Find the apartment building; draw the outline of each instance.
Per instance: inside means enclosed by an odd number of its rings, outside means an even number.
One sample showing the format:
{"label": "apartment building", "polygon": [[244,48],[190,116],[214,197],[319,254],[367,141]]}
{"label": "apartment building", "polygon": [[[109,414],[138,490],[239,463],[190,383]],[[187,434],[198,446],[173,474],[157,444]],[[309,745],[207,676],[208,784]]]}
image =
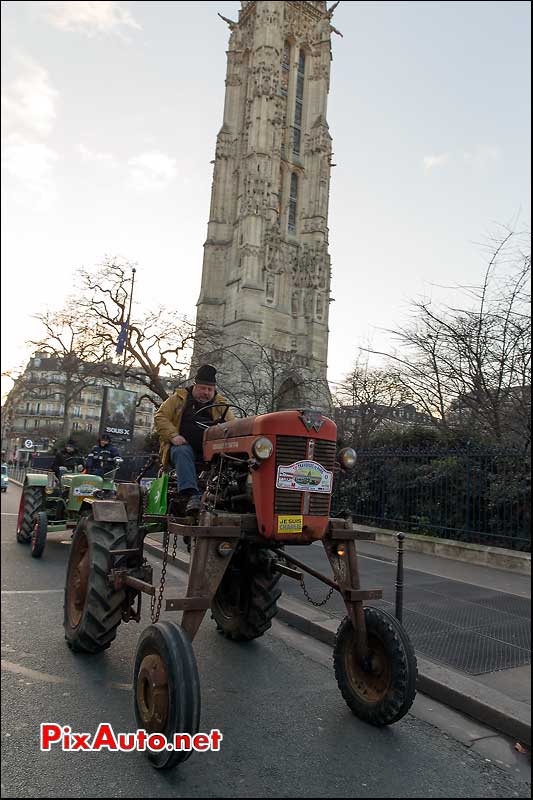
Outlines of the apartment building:
{"label": "apartment building", "polygon": [[[7,460],[28,461],[30,453],[48,452],[53,448],[55,441],[63,435],[65,404],[65,388],[69,377],[58,360],[43,353],[35,353],[30,359],[23,373],[15,382],[2,408],[1,436],[3,457]],[[118,385],[102,376],[94,375],[71,402],[68,411],[68,434],[80,432],[97,435],[99,428],[104,386]],[[123,387],[139,396],[146,395],[138,405],[135,419],[134,438],[152,433],[154,412],[161,399],[134,380],[126,380]],[[175,381],[169,378],[167,390],[171,393],[174,389]],[[79,371],[88,370],[90,365],[79,364]],[[156,405],[148,398],[153,396]]]}

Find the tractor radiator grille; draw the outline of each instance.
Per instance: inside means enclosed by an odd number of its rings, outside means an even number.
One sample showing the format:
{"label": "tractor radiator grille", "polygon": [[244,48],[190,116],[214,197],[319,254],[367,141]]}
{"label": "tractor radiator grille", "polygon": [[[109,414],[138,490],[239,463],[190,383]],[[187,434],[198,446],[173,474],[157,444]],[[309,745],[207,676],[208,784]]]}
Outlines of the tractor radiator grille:
{"label": "tractor radiator grille", "polygon": [[[331,441],[315,440],[314,456],[314,460],[321,464],[324,468],[333,473],[334,471],[336,455],[336,443]],[[329,516],[331,495],[327,494],[311,493],[309,511],[310,515],[315,516]]]}
{"label": "tractor radiator grille", "polygon": [[[278,436],[276,442],[276,477],[278,466],[283,465],[288,465],[307,458],[308,437],[294,437]],[[275,514],[302,514],[302,492],[275,489]],[[315,444],[313,460],[317,461],[326,469],[330,471],[334,470],[336,451],[336,442],[315,440]],[[329,516],[330,495],[323,495],[316,493],[310,493],[310,499],[309,514],[315,516]]]}

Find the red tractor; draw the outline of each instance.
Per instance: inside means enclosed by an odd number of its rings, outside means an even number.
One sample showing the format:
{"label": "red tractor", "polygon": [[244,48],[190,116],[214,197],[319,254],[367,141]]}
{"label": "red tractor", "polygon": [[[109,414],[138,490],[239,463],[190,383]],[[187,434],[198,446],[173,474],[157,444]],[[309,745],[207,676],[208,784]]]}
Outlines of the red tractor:
{"label": "red tractor", "polygon": [[[334,477],[355,465],[355,452],[349,447],[337,453],[337,431],[334,423],[315,410],[292,410],[217,423],[204,432],[203,506],[197,518],[186,517],[173,476],[166,473],[153,482],[146,497],[137,483],[118,484],[116,500],[89,497],[72,543],[65,587],[64,622],[66,641],[74,652],[98,653],[111,645],[121,621],[140,620],[141,593],[152,595],[152,624],[142,633],[137,650],[134,672],[135,709],[138,726],[150,733],[163,733],[169,742],[175,733],[195,734],[199,730],[200,694],[198,673],[192,643],[207,610],[211,611],[219,631],[230,640],[252,640],[266,633],[276,612],[281,574],[300,580],[305,571],[341,594],[348,613],[338,628],[334,649],[335,676],[342,695],[353,713],[371,724],[381,726],[396,722],[406,714],[414,701],[417,671],[414,650],[400,622],[382,609],[366,605],[366,601],[381,598],[381,590],[361,590],[356,549],[357,534],[350,521],[329,517]],[[175,555],[178,536],[191,537],[191,555],[186,597],[166,599],[166,611],[183,611],[181,624],[159,621],[170,542]],[[307,546],[320,539],[331,564],[334,579],[316,572],[284,551],[285,544]],[[164,559],[159,590],[152,584],[152,571],[143,555],[144,536],[157,531],[164,533]],[[191,753],[190,749],[146,753],[156,768],[171,768],[184,761]]]}

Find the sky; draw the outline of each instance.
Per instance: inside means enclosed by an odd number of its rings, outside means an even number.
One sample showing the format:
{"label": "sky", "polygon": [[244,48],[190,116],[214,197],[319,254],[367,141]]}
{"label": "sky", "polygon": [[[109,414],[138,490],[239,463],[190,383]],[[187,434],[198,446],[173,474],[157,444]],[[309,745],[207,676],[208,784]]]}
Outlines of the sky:
{"label": "sky", "polygon": [[[105,256],[118,256],[136,263],[136,308],[165,304],[193,320],[199,292],[210,199],[215,139],[222,122],[228,29],[217,13],[236,20],[239,2],[8,2],[2,4],[2,371],[18,367],[30,353],[26,341],[40,334],[33,314],[60,307],[73,291],[76,269],[94,269]],[[394,344],[388,331],[408,321],[410,301],[422,295],[446,303],[452,285],[478,283],[487,255],[480,245],[501,225],[530,228],[530,4],[526,2],[401,2],[342,0],[332,21],[343,37],[334,35],[328,118],[334,149],[329,219],[332,272],[328,377],[337,382],[350,370],[360,346],[389,350]]]}

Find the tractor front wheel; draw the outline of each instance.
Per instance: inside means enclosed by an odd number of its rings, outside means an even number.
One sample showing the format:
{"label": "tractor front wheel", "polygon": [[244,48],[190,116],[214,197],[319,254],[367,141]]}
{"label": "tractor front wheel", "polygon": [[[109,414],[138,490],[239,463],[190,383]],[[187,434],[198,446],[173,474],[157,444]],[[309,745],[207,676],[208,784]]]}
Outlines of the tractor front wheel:
{"label": "tractor front wheel", "polygon": [[[200,685],[196,661],[190,640],[181,627],[171,621],[163,621],[150,626],[143,631],[136,652],[133,681],[135,714],[138,728],[146,730],[148,734],[162,734],[166,739],[167,744],[173,744],[174,733],[187,734],[192,738],[198,731],[200,719]],[[146,753],[153,766],[159,769],[170,769],[185,761],[193,753],[192,749],[169,751],[165,747],[157,751],[147,749]]]}
{"label": "tractor front wheel", "polygon": [[107,577],[112,567],[121,567],[121,559],[112,559],[111,550],[127,548],[127,525],[108,522],[98,522],[90,515],[81,518],[73,536],[67,570],[64,598],[64,626],[66,643],[73,651],[94,654],[107,649],[116,637],[117,629],[122,619],[122,609],[126,596],[124,588],[118,589],[109,584]]}
{"label": "tractor front wheel", "polygon": [[278,587],[281,575],[271,570],[272,555],[264,550],[253,551],[244,549],[234,556],[225,573],[211,604],[212,618],[216,621],[218,631],[227,638],[236,641],[249,641],[263,635],[271,626],[271,621],[278,611],[277,602],[282,592]]}
{"label": "tractor front wheel", "polygon": [[406,632],[395,618],[378,608],[364,607],[368,647],[368,657],[363,660],[357,653],[355,632],[349,617],[345,617],[338,629],[333,654],[335,674],[342,696],[353,713],[364,721],[377,726],[385,726],[396,722],[405,715],[413,703],[416,690],[417,668],[415,653]]}
{"label": "tractor front wheel", "polygon": [[35,517],[37,513],[44,510],[44,496],[42,487],[30,486],[26,484],[23,486],[18,515],[16,537],[18,542],[27,544],[31,542],[35,523]]}
{"label": "tractor front wheel", "polygon": [[46,545],[47,535],[47,528],[48,524],[46,512],[38,512],[35,517],[33,531],[31,539],[31,556],[34,558],[41,558]]}

